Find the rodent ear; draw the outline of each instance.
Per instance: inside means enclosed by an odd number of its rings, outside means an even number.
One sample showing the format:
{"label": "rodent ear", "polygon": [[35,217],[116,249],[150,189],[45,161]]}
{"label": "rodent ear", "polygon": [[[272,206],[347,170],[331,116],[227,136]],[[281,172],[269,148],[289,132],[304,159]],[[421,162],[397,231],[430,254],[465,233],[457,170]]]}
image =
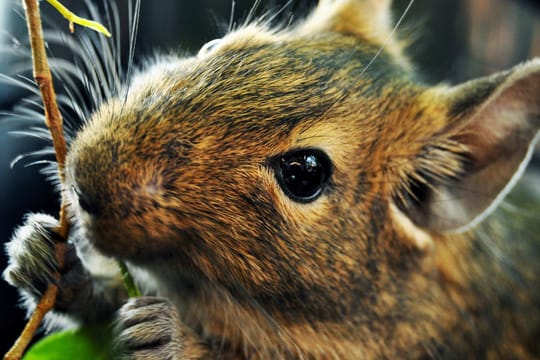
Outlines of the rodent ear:
{"label": "rodent ear", "polygon": [[325,32],[335,32],[350,36],[355,36],[381,46],[385,46],[386,50],[391,52],[395,55],[401,54],[401,45],[391,36],[393,27],[391,6],[392,0],[319,0],[318,5],[306,20],[296,29],[303,34],[315,34]]}
{"label": "rodent ear", "polygon": [[510,190],[523,172],[534,150],[534,145],[539,138],[540,122],[540,58],[525,64],[492,76],[476,80],[442,91],[447,110],[448,126],[433,138],[428,146],[433,152],[418,162],[425,164],[419,167],[424,179],[408,189],[419,193],[414,201],[398,202],[400,208],[405,211],[416,224],[433,231],[442,232],[461,232],[475,225],[488,215]]}
{"label": "rodent ear", "polygon": [[319,0],[318,5],[300,27],[301,31],[307,33],[335,32],[347,35],[357,35],[363,38],[379,39],[381,43],[385,41],[388,36],[391,32],[392,25],[391,6],[391,0]]}

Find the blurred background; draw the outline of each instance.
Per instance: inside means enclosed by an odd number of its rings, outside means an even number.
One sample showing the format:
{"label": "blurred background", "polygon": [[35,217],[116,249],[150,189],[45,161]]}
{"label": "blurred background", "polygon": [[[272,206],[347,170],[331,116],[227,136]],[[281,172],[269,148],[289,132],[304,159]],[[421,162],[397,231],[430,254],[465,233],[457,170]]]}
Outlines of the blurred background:
{"label": "blurred background", "polygon": [[[444,81],[455,83],[503,69],[540,54],[540,5],[538,1],[508,0],[416,0],[406,18],[404,26],[414,38],[409,54],[426,79],[434,83]],[[140,22],[137,40],[135,63],[159,50],[167,52],[171,49],[194,54],[205,42],[222,36],[228,27],[231,17],[237,23],[245,19],[255,0],[234,0],[234,11],[231,12],[233,0],[166,0],[154,1],[142,0]],[[25,212],[45,212],[54,215],[58,213],[58,198],[53,186],[46,181],[38,166],[25,167],[25,162],[20,162],[11,167],[10,163],[19,155],[41,148],[47,144],[37,139],[15,137],[9,133],[28,125],[0,116],[0,240],[2,244],[9,240],[14,226],[20,223]],[[13,54],[29,53],[20,0],[0,0],[0,73],[11,75],[22,65],[19,60],[14,60]],[[0,279],[0,354],[4,354],[24,325],[24,312],[18,308],[16,292]],[[310,0],[291,0],[276,20],[288,22],[301,18],[317,1]],[[0,113],[9,113],[25,94],[20,88],[0,83]],[[49,23],[59,25],[67,32],[67,24],[46,2],[42,2],[41,7]],[[262,0],[256,14],[269,10],[274,12],[284,6],[285,0]],[[81,1],[63,0],[66,6],[80,15],[86,14]],[[396,0],[394,6],[397,19],[407,5],[409,0]],[[128,15],[126,0],[118,0],[121,18]],[[6,267],[5,254],[0,250],[0,271]],[[54,48],[54,56],[69,56],[62,48]],[[533,160],[532,169],[540,169],[540,163],[537,155]],[[128,41],[128,32],[120,36],[125,45]],[[101,6],[106,0],[90,0],[96,5]],[[77,28],[78,33],[88,30]]]}

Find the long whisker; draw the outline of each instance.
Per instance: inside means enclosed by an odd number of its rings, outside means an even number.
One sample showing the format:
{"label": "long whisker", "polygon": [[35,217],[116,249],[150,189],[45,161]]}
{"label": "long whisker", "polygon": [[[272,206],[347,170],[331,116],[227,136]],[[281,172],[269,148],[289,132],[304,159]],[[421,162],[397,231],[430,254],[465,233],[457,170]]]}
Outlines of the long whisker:
{"label": "long whisker", "polygon": [[255,15],[255,14],[261,3],[261,1],[259,0],[255,0],[246,18],[245,23],[246,24],[252,23],[254,19]]}
{"label": "long whisker", "polygon": [[410,0],[408,4],[402,13],[400,17],[394,26],[392,30],[385,40],[382,45],[377,52],[372,58],[361,72],[359,76],[361,77],[370,67],[390,43],[395,35],[396,31],[401,25],[406,16],[413,5],[415,0]]}
{"label": "long whisker", "polygon": [[231,32],[233,30],[234,26],[234,18],[236,2],[235,0],[232,0],[231,4],[231,8],[230,12],[228,30],[227,28],[227,33]]}
{"label": "long whisker", "polygon": [[131,85],[131,81],[130,80],[132,76],[135,51],[139,25],[140,8],[141,4],[140,0],[136,0],[134,9],[131,7],[133,6],[131,0],[129,3],[129,19],[130,37],[129,50],[127,72],[127,88],[124,96],[124,100],[123,107],[124,107],[127,100],[127,96]]}
{"label": "long whisker", "polygon": [[267,18],[263,24],[263,26],[267,27],[279,16],[291,5],[293,0],[288,0],[285,4],[280,7],[277,11],[271,13],[273,14]]}

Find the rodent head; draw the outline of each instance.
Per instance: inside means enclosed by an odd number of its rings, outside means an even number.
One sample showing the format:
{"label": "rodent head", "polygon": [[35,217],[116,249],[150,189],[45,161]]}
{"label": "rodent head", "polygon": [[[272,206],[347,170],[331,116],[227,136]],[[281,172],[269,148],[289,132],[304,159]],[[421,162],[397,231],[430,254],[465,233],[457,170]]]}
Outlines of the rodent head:
{"label": "rodent head", "polygon": [[[226,36],[216,47],[194,58],[164,58],[139,74],[124,94],[101,106],[80,133],[70,149],[67,167],[68,186],[73,187],[73,207],[93,244],[106,254],[142,264],[174,260],[175,266],[226,286],[240,286],[252,293],[301,299],[309,294],[337,299],[344,287],[368,296],[373,289],[382,288],[381,273],[405,276],[432,243],[434,234],[460,229],[477,220],[512,179],[538,130],[539,107],[523,93],[540,89],[540,63],[456,87],[429,87],[418,82],[401,53],[400,43],[386,42],[388,8],[369,1],[323,1],[307,20],[291,29],[272,31],[250,25]],[[309,161],[320,164],[321,180],[312,196],[295,196],[280,177],[283,163]],[[481,186],[486,197],[439,199],[454,188],[474,190]],[[362,16],[366,6],[381,15],[368,19]],[[501,108],[508,109],[517,120],[510,121]],[[367,26],[377,26],[377,31],[367,32]],[[485,118],[498,118],[486,126]]]}

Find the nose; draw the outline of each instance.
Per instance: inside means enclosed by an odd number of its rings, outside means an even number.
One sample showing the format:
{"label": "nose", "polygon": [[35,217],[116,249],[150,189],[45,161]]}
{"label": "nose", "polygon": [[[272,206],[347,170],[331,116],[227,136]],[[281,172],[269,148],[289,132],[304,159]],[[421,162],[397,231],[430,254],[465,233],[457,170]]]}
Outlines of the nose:
{"label": "nose", "polygon": [[78,188],[72,185],[72,190],[76,195],[80,208],[89,214],[95,216],[99,216],[102,212],[102,207],[99,203],[98,199],[93,199]]}

